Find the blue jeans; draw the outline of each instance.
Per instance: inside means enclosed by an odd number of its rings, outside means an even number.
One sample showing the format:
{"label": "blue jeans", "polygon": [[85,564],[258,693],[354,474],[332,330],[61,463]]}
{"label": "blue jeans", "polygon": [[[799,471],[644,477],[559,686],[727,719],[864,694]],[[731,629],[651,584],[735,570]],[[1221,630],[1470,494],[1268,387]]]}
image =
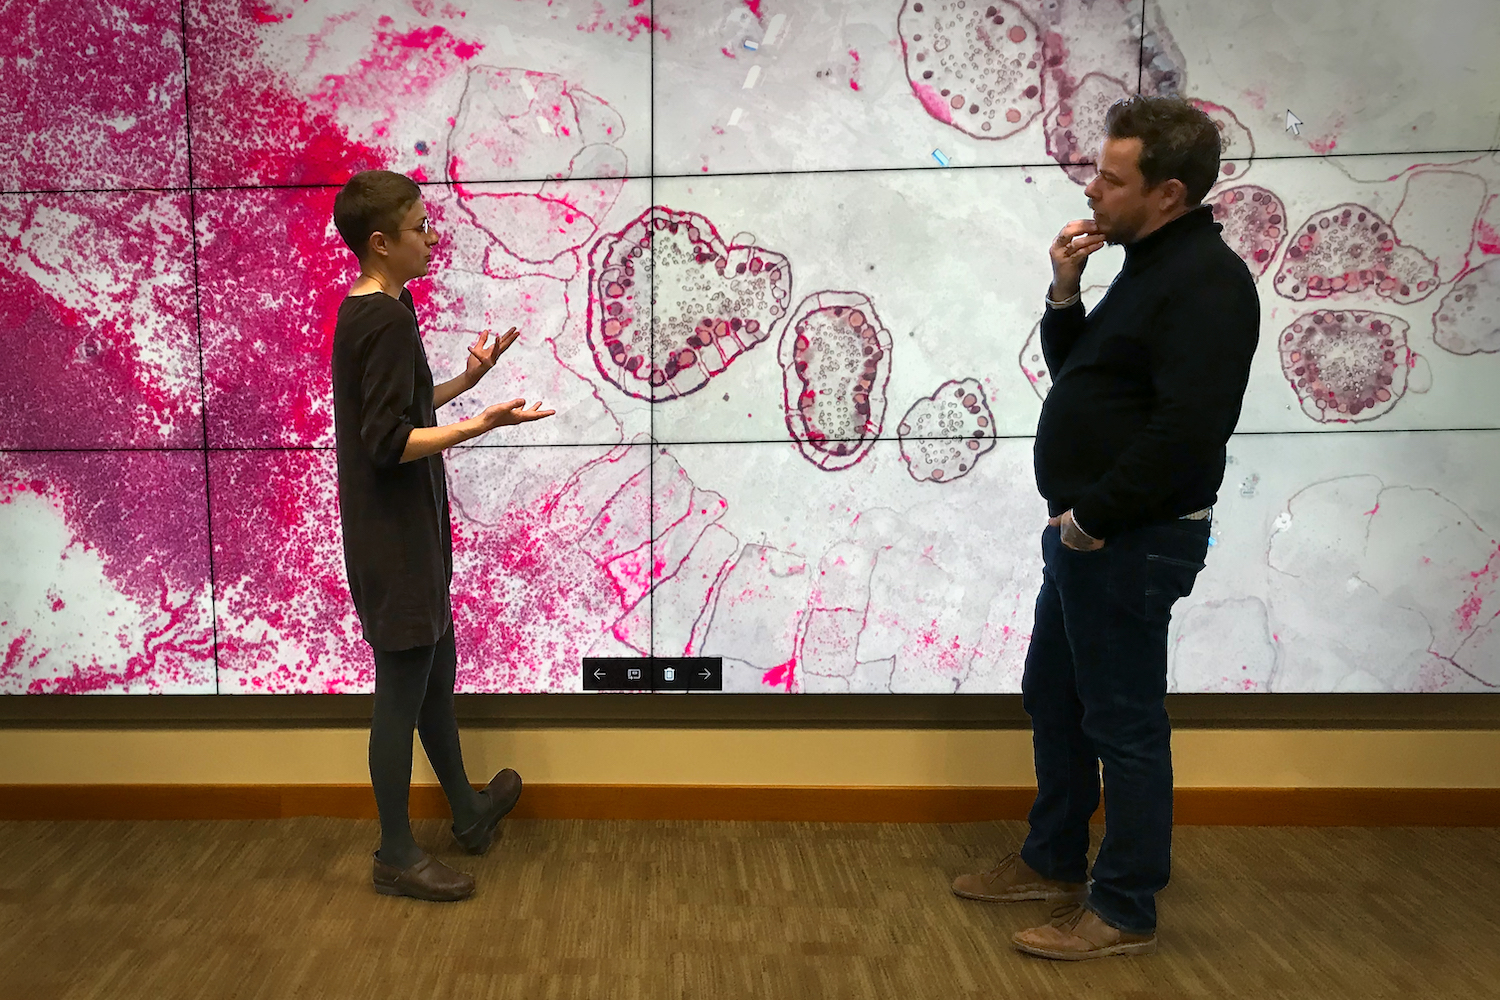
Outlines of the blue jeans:
{"label": "blue jeans", "polygon": [[1156,926],[1155,894],[1169,882],[1173,796],[1169,721],[1165,706],[1168,626],[1173,602],[1190,593],[1208,550],[1209,520],[1181,520],[1150,525],[1118,534],[1097,551],[1081,552],[1062,546],[1058,527],[1047,527],[1042,536],[1044,571],[1022,684],[1024,707],[1031,718],[1038,794],[1029,816],[1030,831],[1021,852],[1022,860],[1044,877],[1071,882],[1087,881],[1088,822],[1100,802],[1100,763],[1106,802],[1105,836],[1094,865],[1087,906],[1108,923],[1129,933],[1153,933]]}

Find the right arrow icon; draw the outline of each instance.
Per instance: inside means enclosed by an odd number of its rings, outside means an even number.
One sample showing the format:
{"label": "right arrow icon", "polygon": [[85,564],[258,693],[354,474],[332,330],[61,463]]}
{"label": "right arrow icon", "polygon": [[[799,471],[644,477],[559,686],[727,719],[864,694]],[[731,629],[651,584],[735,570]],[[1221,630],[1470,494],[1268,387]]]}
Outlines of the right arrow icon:
{"label": "right arrow icon", "polygon": [[1300,136],[1300,127],[1304,124],[1289,108],[1286,112],[1286,120],[1285,129],[1290,132],[1295,136]]}

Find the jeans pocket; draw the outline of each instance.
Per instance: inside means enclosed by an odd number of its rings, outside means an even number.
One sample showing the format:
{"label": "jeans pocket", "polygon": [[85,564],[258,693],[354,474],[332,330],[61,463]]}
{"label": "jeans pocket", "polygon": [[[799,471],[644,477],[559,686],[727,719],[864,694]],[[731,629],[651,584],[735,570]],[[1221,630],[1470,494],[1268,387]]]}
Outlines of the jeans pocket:
{"label": "jeans pocket", "polygon": [[1165,600],[1169,603],[1191,594],[1197,574],[1204,568],[1204,563],[1160,554],[1146,554],[1146,596]]}

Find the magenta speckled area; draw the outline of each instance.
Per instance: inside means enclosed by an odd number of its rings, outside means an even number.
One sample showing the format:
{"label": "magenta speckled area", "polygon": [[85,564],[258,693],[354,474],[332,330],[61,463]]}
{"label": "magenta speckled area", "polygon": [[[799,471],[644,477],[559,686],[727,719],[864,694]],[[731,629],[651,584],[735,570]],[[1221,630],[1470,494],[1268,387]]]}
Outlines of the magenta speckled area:
{"label": "magenta speckled area", "polygon": [[263,449],[211,453],[211,475],[220,690],[226,693],[334,693],[369,692],[373,683],[373,661],[361,634],[346,582],[338,516],[334,452],[327,450],[290,451]]}
{"label": "magenta speckled area", "polygon": [[454,456],[448,468],[453,498],[454,579],[452,593],[459,661],[459,687],[465,691],[577,691],[582,659],[604,644],[624,655],[644,655],[650,648],[651,498],[649,449],[641,444],[611,448],[470,449]]}
{"label": "magenta speckled area", "polygon": [[351,140],[329,109],[316,107],[305,96],[297,94],[286,74],[269,65],[262,50],[263,30],[285,21],[299,5],[258,0],[191,0],[187,5],[189,59],[193,70],[189,80],[195,183],[205,186],[267,184],[340,183],[355,171],[386,166],[387,157],[378,151]]}
{"label": "magenta speckled area", "polygon": [[[460,689],[467,691],[566,691],[576,689],[580,659],[601,643],[642,656],[649,648],[652,498],[647,447],[626,445],[615,448],[466,449],[453,455],[448,466],[453,500],[454,567],[453,608],[458,640]],[[338,518],[334,456],[330,450],[256,450],[212,453],[213,518],[221,690],[227,693],[351,693],[371,690],[373,663],[347,592]],[[657,577],[664,580],[686,557],[713,519],[688,516],[687,496],[718,516],[724,504],[716,498],[711,503],[686,480],[674,507],[670,490],[657,490]]]}
{"label": "magenta speckled area", "polygon": [[0,90],[5,94],[5,112],[0,115],[0,186],[7,190],[39,190],[181,186],[186,183],[188,159],[180,5],[149,0],[19,0],[0,9]]}
{"label": "magenta speckled area", "polygon": [[272,189],[203,192],[197,196],[199,285],[210,447],[331,445],[333,440],[330,358],[338,305],[356,272],[347,249],[327,232],[335,191],[328,189]]}
{"label": "magenta speckled area", "polygon": [[6,331],[6,349],[0,356],[0,448],[193,447],[202,445],[199,357],[194,323],[190,228],[186,194],[131,193],[0,196],[0,244],[0,327]]}
{"label": "magenta speckled area", "polygon": [[0,546],[7,554],[0,567],[0,693],[214,693],[215,687],[203,457],[200,452],[119,452],[0,453]]}

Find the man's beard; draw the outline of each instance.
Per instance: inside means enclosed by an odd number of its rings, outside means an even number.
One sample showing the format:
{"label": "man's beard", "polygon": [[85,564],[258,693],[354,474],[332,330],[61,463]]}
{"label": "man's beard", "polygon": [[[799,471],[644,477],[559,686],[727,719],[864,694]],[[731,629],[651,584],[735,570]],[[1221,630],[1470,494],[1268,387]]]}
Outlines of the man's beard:
{"label": "man's beard", "polygon": [[1130,220],[1114,219],[1112,223],[1104,227],[1106,243],[1114,245],[1127,245],[1136,241],[1141,225],[1140,220]]}
{"label": "man's beard", "polygon": [[1090,203],[1090,208],[1094,215],[1096,224],[1099,228],[1099,233],[1104,236],[1106,244],[1116,244],[1121,242],[1117,235],[1118,229],[1118,223],[1106,216],[1101,218],[1097,209]]}

